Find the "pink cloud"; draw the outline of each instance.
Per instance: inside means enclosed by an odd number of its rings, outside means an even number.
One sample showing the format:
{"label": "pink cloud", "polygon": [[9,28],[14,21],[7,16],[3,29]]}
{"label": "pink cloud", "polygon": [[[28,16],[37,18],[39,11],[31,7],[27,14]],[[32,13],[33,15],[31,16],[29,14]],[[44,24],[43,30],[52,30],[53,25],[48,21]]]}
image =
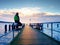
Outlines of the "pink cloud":
{"label": "pink cloud", "polygon": [[[0,10],[0,20],[10,21],[14,21],[14,16],[16,12],[19,12],[19,17],[20,15],[21,22],[30,23],[32,22],[35,23],[33,22],[37,23],[38,22],[49,21],[50,19],[51,18],[52,21],[52,19],[55,20],[59,19],[58,18],[57,16],[56,19],[55,18],[54,19],[55,15],[60,15],[60,14],[49,12],[40,12],[39,9],[41,9],[37,7],[35,8],[27,8],[15,9],[2,10]],[[51,17],[49,16],[53,16]],[[32,10],[32,11],[31,12],[31,10]],[[26,11],[28,12],[25,12]],[[30,13],[31,13],[31,14],[30,15]],[[29,14],[29,15],[28,16],[28,14]],[[30,19],[31,19],[31,20],[30,21]]]}

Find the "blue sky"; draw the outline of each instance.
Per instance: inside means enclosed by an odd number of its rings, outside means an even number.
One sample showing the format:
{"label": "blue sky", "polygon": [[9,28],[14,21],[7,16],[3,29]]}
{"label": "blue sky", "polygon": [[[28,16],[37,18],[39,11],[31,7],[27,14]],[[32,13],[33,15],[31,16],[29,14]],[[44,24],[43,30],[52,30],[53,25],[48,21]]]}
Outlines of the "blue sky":
{"label": "blue sky", "polygon": [[4,8],[8,9],[13,8],[17,8],[30,7],[38,7],[42,8],[42,10],[40,10],[45,12],[46,11],[59,13],[60,11],[60,5],[59,7],[60,3],[60,0],[0,0],[0,9],[6,9]]}

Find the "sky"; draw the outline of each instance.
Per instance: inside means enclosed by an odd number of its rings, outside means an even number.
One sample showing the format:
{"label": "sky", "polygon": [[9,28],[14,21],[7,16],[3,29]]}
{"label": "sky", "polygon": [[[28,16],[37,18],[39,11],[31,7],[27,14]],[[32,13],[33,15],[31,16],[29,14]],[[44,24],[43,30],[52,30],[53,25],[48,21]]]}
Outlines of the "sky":
{"label": "sky", "polygon": [[[28,17],[34,16],[32,17],[36,16],[35,17],[44,16],[42,15],[46,16],[59,15],[60,15],[60,5],[59,7],[60,3],[60,0],[0,0],[0,17],[1,19],[0,20],[4,20],[4,18],[7,22],[9,18],[10,21],[13,21],[13,18],[16,12],[19,12],[19,16],[20,16],[22,20],[23,18],[23,22],[25,17]],[[40,16],[38,16],[38,15],[39,15]],[[8,19],[7,20],[7,18],[8,18]],[[29,18],[27,18],[27,19],[28,19]]]}

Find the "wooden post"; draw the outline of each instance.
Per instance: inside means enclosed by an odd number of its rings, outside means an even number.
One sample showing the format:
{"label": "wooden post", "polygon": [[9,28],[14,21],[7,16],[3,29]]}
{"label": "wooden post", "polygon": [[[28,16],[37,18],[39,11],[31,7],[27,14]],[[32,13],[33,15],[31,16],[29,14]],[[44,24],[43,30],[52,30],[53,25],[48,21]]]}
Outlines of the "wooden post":
{"label": "wooden post", "polygon": [[12,30],[14,30],[14,22],[12,25]]}
{"label": "wooden post", "polygon": [[49,26],[49,24],[47,24],[47,29]]}
{"label": "wooden post", "polygon": [[39,25],[41,31],[41,22]]}
{"label": "wooden post", "polygon": [[12,26],[12,31],[13,29],[13,24]]}
{"label": "wooden post", "polygon": [[14,29],[13,31],[13,40],[14,38]]}
{"label": "wooden post", "polygon": [[51,23],[51,37],[53,37],[53,23]]}
{"label": "wooden post", "polygon": [[57,24],[57,29],[59,26],[59,24]]}
{"label": "wooden post", "polygon": [[13,34],[12,33],[13,36],[13,40],[14,38],[14,24],[12,24],[12,28]]}
{"label": "wooden post", "polygon": [[15,29],[15,25],[13,25],[13,29]]}
{"label": "wooden post", "polygon": [[7,25],[5,25],[5,34],[7,31]]}
{"label": "wooden post", "polygon": [[42,22],[41,27],[42,33],[43,31],[43,24]]}
{"label": "wooden post", "polygon": [[9,25],[9,32],[11,29],[11,25]]}

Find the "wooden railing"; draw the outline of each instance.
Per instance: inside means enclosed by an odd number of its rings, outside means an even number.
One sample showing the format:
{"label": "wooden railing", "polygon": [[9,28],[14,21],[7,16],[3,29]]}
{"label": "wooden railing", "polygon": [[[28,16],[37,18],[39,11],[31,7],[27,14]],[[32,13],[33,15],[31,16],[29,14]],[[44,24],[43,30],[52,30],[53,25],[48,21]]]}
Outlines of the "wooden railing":
{"label": "wooden railing", "polygon": [[44,22],[42,23],[31,23],[30,25],[31,27],[39,30],[43,33],[56,40],[60,42],[60,22]]}
{"label": "wooden railing", "polygon": [[[13,25],[14,22],[0,22],[0,24],[2,24],[2,25],[0,25],[0,27],[2,26],[4,28],[3,30],[0,30],[0,32],[2,31],[3,32],[3,34],[0,33],[1,36],[0,36],[1,39],[3,36],[5,36],[11,33],[11,32],[13,33],[12,35],[13,35],[13,39],[15,34],[14,32],[16,29],[15,29],[15,25]],[[24,27],[24,24],[22,24],[22,29]],[[4,24],[4,25],[3,24]],[[20,31],[20,30],[19,30]],[[18,33],[19,33],[19,32]]]}

